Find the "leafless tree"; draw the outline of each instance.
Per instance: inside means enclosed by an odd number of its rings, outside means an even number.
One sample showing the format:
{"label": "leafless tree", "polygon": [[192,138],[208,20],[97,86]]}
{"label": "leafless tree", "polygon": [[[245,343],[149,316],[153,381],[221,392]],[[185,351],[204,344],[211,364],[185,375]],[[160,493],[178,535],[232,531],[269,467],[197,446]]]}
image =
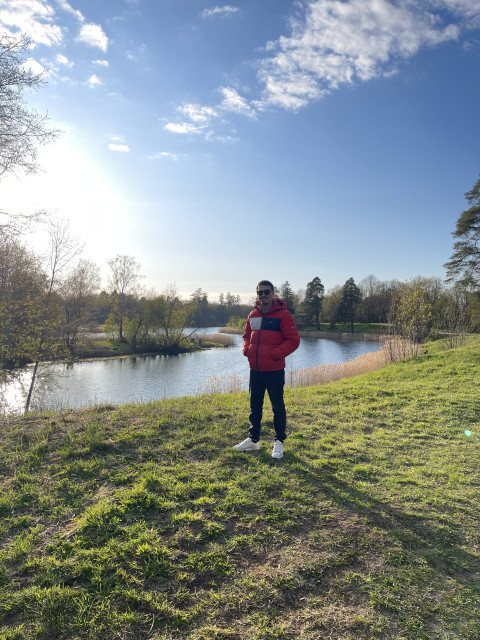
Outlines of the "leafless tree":
{"label": "leafless tree", "polygon": [[25,90],[36,90],[45,83],[43,74],[35,73],[25,65],[24,57],[29,52],[31,45],[29,38],[25,36],[18,38],[5,34],[0,37],[0,176],[19,170],[23,172],[33,172],[37,170],[37,147],[53,140],[58,132],[47,127],[48,116],[43,116],[28,108],[23,97]]}
{"label": "leafless tree", "polygon": [[93,295],[98,292],[100,282],[99,269],[92,261],[81,259],[71,272],[64,278],[60,287],[59,292],[61,298],[63,310],[63,339],[66,346],[70,353],[74,354],[79,331],[82,325],[87,323],[89,319],[89,314]]}
{"label": "leafless tree", "polygon": [[124,330],[124,322],[128,306],[128,295],[138,293],[138,285],[143,276],[139,274],[141,266],[133,257],[126,255],[117,255],[116,257],[107,261],[111,270],[111,274],[109,280],[109,284],[113,298],[113,312],[118,327],[119,337],[120,341],[125,341]]}
{"label": "leafless tree", "polygon": [[41,321],[36,342],[35,359],[30,386],[27,396],[25,408],[25,414],[29,411],[39,365],[45,354],[46,349],[50,337],[54,336],[56,329],[58,332],[59,317],[55,310],[58,299],[56,295],[61,285],[61,279],[68,267],[84,248],[71,234],[67,222],[59,220],[53,220],[48,223],[50,240],[49,251],[46,257],[46,267],[44,275],[45,287]]}

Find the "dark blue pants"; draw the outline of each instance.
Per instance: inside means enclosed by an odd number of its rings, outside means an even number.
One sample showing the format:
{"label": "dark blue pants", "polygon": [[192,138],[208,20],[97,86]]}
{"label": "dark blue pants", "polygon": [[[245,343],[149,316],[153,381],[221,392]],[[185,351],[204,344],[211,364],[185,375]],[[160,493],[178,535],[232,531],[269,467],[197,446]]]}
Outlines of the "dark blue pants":
{"label": "dark blue pants", "polygon": [[258,441],[260,438],[262,416],[265,391],[268,392],[274,415],[274,428],[277,439],[283,442],[286,437],[286,411],[284,401],[285,372],[283,369],[278,371],[264,372],[260,372],[253,370],[250,371],[250,382],[249,386],[250,394],[250,408],[251,412],[249,418],[251,425],[249,432],[250,438],[254,441]]}

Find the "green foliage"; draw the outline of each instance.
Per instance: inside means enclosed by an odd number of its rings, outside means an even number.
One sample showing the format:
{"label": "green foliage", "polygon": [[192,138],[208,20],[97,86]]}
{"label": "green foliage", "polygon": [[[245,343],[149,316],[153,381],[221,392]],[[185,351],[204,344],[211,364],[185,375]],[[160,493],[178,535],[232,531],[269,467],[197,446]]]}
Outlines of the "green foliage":
{"label": "green foliage", "polygon": [[320,278],[318,276],[308,283],[302,305],[303,317],[303,321],[308,325],[314,325],[317,330],[320,328],[320,322],[322,314],[322,310],[324,293],[324,286],[321,282]]}
{"label": "green foliage", "polygon": [[419,344],[424,341],[429,334],[432,326],[432,306],[428,299],[425,291],[414,283],[410,286],[406,286],[396,305],[394,305],[390,321],[391,332],[399,335],[415,344]]}
{"label": "green foliage", "polygon": [[343,286],[337,320],[343,320],[350,323],[351,332],[354,333],[354,324],[357,308],[361,298],[361,292],[355,283],[354,278],[349,278]]}
{"label": "green foliage", "polygon": [[298,304],[298,300],[291,287],[291,286],[287,280],[285,283],[280,286],[279,297],[285,301],[287,305],[287,309],[294,315]]}
{"label": "green foliage", "polygon": [[456,240],[453,253],[450,259],[445,265],[449,281],[456,281],[464,288],[476,291],[480,290],[480,177],[471,191],[467,192],[465,196],[470,207],[461,214],[457,221],[456,229],[453,235]]}
{"label": "green foliage", "polygon": [[228,321],[227,323],[227,327],[229,327],[244,331],[246,322],[246,317],[232,316],[231,316]]}
{"label": "green foliage", "polygon": [[225,638],[244,640],[267,638],[415,640],[419,638],[472,640],[480,635],[479,583],[480,558],[478,441],[463,435],[466,428],[477,434],[480,421],[477,375],[480,341],[472,337],[462,348],[447,351],[439,342],[428,344],[428,353],[358,377],[318,387],[285,390],[290,429],[282,462],[271,460],[272,415],[269,407],[265,414],[265,440],[259,452],[243,455],[231,449],[248,427],[248,397],[246,393],[204,396],[119,407],[106,406],[63,413],[46,413],[12,420],[1,432],[2,495],[0,501],[0,638],[91,640],[120,637],[190,640]]}

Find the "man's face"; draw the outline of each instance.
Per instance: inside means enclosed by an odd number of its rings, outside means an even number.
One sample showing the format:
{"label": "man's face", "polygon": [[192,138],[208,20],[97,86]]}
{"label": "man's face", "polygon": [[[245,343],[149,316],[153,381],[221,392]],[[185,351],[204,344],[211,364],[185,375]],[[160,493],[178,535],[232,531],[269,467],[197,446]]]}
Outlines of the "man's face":
{"label": "man's face", "polygon": [[271,306],[273,299],[273,292],[270,286],[266,285],[259,285],[257,289],[257,296],[261,303],[263,309],[267,309]]}

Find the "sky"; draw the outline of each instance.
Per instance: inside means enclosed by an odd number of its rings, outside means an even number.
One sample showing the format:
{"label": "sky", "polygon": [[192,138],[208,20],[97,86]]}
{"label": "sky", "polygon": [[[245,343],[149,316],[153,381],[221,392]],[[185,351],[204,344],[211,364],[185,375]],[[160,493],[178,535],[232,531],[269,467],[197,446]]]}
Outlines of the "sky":
{"label": "sky", "polygon": [[[257,282],[265,278],[301,291],[317,275],[327,291],[353,277],[357,284],[372,274],[381,281],[445,276],[444,263],[451,257],[456,220],[467,205],[464,195],[480,177],[480,3],[476,0],[241,0],[227,4],[197,0],[0,0],[0,30],[12,34],[27,34],[34,43],[24,63],[44,75],[46,85],[25,97],[30,107],[49,116],[49,125],[61,131],[56,142],[40,149],[38,175],[10,177],[0,182],[0,209],[14,211],[44,209],[69,222],[73,233],[85,244],[84,256],[100,265],[105,282],[108,275],[107,260],[123,254],[134,257],[141,266],[144,286],[159,293],[172,284],[186,298],[199,287],[215,302],[221,292],[239,294],[244,302],[254,295]],[[31,237],[32,247],[43,242],[40,236]]]}

